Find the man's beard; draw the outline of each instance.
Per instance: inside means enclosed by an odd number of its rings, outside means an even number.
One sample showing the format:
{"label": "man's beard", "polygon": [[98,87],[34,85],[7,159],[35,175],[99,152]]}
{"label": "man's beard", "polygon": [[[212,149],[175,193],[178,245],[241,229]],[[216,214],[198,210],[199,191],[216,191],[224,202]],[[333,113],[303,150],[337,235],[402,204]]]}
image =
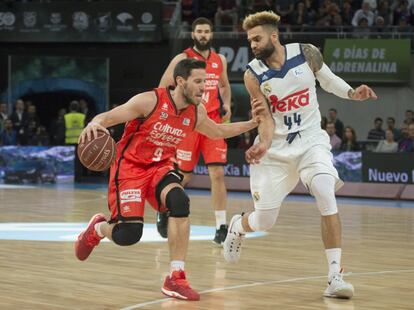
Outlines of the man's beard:
{"label": "man's beard", "polygon": [[189,103],[195,105],[199,105],[194,101],[196,100],[192,99],[190,95],[189,95],[185,85],[184,86],[183,92],[183,96],[184,98],[186,103]]}
{"label": "man's beard", "polygon": [[256,59],[263,60],[265,60],[271,56],[275,50],[275,48],[274,46],[270,41],[266,46],[259,54],[255,55]]}
{"label": "man's beard", "polygon": [[206,43],[202,43],[196,39],[193,39],[194,43],[195,46],[197,50],[201,51],[205,51],[210,49],[211,47],[212,40],[207,40]]}

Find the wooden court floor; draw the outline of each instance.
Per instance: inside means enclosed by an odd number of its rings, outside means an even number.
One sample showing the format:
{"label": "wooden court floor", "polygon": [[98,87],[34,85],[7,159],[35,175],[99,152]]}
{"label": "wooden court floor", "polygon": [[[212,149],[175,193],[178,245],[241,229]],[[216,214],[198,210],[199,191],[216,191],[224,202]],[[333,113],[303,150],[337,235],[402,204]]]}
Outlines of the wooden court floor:
{"label": "wooden court floor", "polygon": [[[227,264],[222,255],[222,249],[216,247],[209,241],[191,241],[186,265],[187,275],[193,288],[201,292],[201,300],[197,302],[184,302],[166,298],[160,291],[163,279],[169,270],[168,248],[166,242],[150,242],[122,248],[110,243],[101,243],[86,262],[78,262],[74,256],[73,242],[0,240],[0,309],[317,309],[342,310],[365,309],[414,309],[414,208],[399,208],[383,206],[341,204],[340,208],[343,224],[343,265],[348,275],[346,279],[354,285],[356,294],[352,300],[336,300],[323,298],[322,294],[326,281],[326,262],[319,231],[319,213],[311,200],[290,200],[284,203],[278,222],[267,236],[247,239],[240,263],[236,265]],[[87,222],[94,213],[106,211],[105,191],[95,190],[35,188],[31,189],[0,189],[0,224],[15,222],[43,223],[48,222]],[[214,226],[214,220],[208,195],[191,195],[191,224]],[[229,199],[229,214],[251,210],[251,201],[237,194]],[[146,223],[155,223],[155,215],[151,208],[146,208]]]}

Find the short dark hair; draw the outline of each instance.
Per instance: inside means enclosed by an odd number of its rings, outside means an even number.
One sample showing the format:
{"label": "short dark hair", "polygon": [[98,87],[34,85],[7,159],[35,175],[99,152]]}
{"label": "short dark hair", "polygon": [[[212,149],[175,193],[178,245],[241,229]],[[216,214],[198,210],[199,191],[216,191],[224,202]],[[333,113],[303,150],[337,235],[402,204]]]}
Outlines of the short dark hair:
{"label": "short dark hair", "polygon": [[388,117],[387,120],[388,122],[389,120],[393,121],[394,124],[395,122],[395,118],[393,117]]}
{"label": "short dark hair", "polygon": [[187,58],[178,62],[174,69],[173,77],[175,82],[177,80],[175,79],[179,76],[187,80],[190,75],[191,75],[191,71],[194,69],[205,69],[207,64],[203,61],[198,60],[193,58]]}
{"label": "short dark hair", "polygon": [[379,121],[383,122],[383,119],[380,117],[376,117],[374,121],[375,122]]}
{"label": "short dark hair", "polygon": [[333,111],[333,112],[337,113],[337,110],[334,108],[330,108],[329,111]]}
{"label": "short dark hair", "polygon": [[195,29],[197,25],[201,25],[208,24],[210,27],[211,31],[213,31],[213,26],[212,22],[208,19],[204,17],[200,17],[196,19],[195,19],[192,24],[192,31],[194,32]]}

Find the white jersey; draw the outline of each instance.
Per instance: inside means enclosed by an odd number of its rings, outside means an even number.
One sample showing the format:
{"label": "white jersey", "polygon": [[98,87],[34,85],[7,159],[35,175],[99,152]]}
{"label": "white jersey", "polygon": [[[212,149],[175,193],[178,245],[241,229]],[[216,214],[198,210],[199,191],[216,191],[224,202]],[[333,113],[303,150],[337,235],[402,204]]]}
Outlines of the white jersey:
{"label": "white jersey", "polygon": [[255,59],[250,62],[247,67],[254,73],[259,82],[261,90],[269,102],[275,123],[275,134],[274,138],[280,138],[289,134],[303,131],[307,129],[320,129],[321,117],[316,95],[315,80],[315,76],[308,64],[302,51],[300,44],[294,43],[285,45],[285,51],[286,59],[284,64],[279,70],[271,69],[262,61]]}

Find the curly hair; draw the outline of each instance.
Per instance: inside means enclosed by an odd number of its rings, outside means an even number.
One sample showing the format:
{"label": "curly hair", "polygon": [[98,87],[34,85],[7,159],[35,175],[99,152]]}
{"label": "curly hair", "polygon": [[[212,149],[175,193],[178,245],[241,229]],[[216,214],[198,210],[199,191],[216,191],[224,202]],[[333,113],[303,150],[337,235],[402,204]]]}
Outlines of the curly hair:
{"label": "curly hair", "polygon": [[247,31],[257,26],[265,26],[263,25],[270,26],[277,30],[278,25],[280,20],[280,16],[276,14],[272,11],[261,11],[263,12],[259,12],[252,14],[248,15],[243,21],[243,25],[242,26],[245,31]]}

